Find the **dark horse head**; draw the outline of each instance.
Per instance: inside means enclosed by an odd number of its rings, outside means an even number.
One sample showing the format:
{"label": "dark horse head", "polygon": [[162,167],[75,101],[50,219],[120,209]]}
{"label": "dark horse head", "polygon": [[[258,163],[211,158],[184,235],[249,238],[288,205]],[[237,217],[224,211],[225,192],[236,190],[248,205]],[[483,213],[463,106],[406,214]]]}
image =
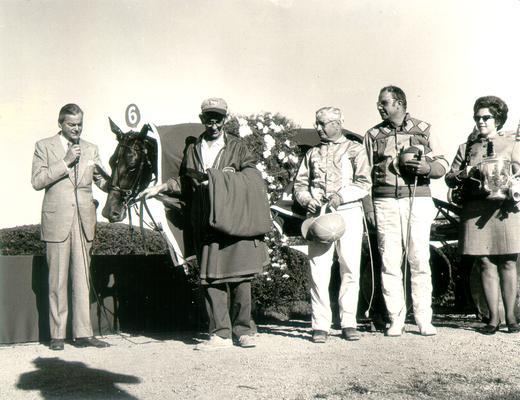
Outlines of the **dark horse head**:
{"label": "dark horse head", "polygon": [[111,222],[117,222],[121,221],[125,218],[128,205],[135,201],[138,194],[148,186],[153,179],[157,177],[157,143],[155,139],[146,135],[151,129],[149,124],[144,125],[140,132],[134,131],[123,133],[115,123],[109,118],[110,125],[112,132],[116,134],[118,145],[109,162],[112,172],[111,178],[108,187],[108,194],[107,199],[102,215]]}

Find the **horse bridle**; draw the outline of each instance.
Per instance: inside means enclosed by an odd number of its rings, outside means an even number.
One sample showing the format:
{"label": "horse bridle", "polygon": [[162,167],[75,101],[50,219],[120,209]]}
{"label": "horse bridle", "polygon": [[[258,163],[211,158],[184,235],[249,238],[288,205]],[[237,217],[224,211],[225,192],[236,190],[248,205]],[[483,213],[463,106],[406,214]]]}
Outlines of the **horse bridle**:
{"label": "horse bridle", "polygon": [[138,170],[137,173],[128,188],[123,188],[112,182],[119,180],[119,168],[118,168],[123,149],[127,148],[135,150],[135,143],[131,146],[125,143],[119,142],[115,162],[115,170],[108,185],[108,190],[120,193],[125,207],[127,207],[133,203],[139,191],[139,184],[140,184],[145,166],[152,168],[152,164],[149,158],[149,153],[144,142],[141,142],[143,146],[139,146],[138,150],[144,154],[140,159],[139,164],[136,168],[129,170],[132,171]]}
{"label": "horse bridle", "polygon": [[[123,144],[120,140],[116,151],[115,168],[108,186],[108,190],[117,192],[121,194],[123,207],[127,209],[129,221],[129,229],[133,238],[133,226],[131,216],[131,207],[134,206],[135,210],[139,217],[139,224],[142,237],[143,246],[145,247],[145,254],[148,254],[146,237],[146,233],[144,227],[144,211],[146,211],[151,220],[153,225],[153,229],[162,232],[162,228],[155,220],[147,205],[144,196],[141,201],[138,212],[135,204],[138,200],[136,198],[139,193],[145,167],[148,167],[152,172],[152,176],[154,170],[152,162],[150,158],[152,154],[146,146],[146,139],[139,141],[137,138],[131,146],[126,143],[130,140],[125,139]],[[135,171],[137,168],[137,173],[128,188],[122,188],[118,185],[114,185],[113,182],[119,179],[119,163],[124,148],[136,150],[135,146],[137,142],[141,143],[138,150],[142,153],[138,166],[128,171]],[[150,181],[157,182],[157,176]]]}

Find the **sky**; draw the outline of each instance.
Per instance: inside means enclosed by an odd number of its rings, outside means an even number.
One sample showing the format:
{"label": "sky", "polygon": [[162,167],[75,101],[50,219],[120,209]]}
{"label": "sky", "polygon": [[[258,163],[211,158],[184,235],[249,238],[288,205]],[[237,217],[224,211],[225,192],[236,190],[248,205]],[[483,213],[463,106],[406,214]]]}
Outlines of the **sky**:
{"label": "sky", "polygon": [[[506,101],[510,109],[505,129],[516,130],[520,117],[520,82],[518,40],[520,36],[520,0],[327,0],[147,0],[0,0],[0,79],[0,116],[2,191],[0,213],[0,228],[39,223],[43,191],[35,191],[30,184],[31,165],[35,142],[58,132],[57,119],[60,106],[70,102],[78,103],[85,112],[83,138],[98,145],[105,166],[117,143],[108,123],[109,116],[126,132],[125,109],[132,102],[139,106],[143,123],[166,125],[197,121],[202,99],[214,96],[226,98],[232,112],[246,115],[263,111],[279,112],[303,127],[312,127],[315,110],[326,105],[340,107],[345,115],[345,128],[361,134],[381,120],[375,106],[380,87],[392,84],[404,89],[408,98],[408,110],[412,116],[430,122],[437,151],[452,160],[457,149],[473,128],[472,109],[475,100],[482,95],[497,95]],[[433,185],[434,196],[444,199],[446,189],[441,179]],[[105,195],[96,189],[95,196],[104,205]]]}

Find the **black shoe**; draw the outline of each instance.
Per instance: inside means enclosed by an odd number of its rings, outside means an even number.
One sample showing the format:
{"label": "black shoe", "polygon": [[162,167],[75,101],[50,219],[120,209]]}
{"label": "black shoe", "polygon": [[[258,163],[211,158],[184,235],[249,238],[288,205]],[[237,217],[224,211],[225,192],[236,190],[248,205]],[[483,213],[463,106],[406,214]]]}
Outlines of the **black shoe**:
{"label": "black shoe", "polygon": [[492,335],[496,333],[499,329],[499,325],[494,326],[489,324],[485,325],[485,326],[478,329],[478,332],[485,335]]}
{"label": "black shoe", "polygon": [[347,327],[342,329],[342,336],[345,340],[350,341],[355,341],[360,340],[360,336],[359,333],[356,328],[351,327]]}
{"label": "black shoe", "polygon": [[512,324],[507,324],[508,333],[519,333],[520,331],[520,325],[516,323],[510,323]]}
{"label": "black shoe", "polygon": [[50,344],[49,346],[50,350],[59,351],[64,350],[64,340],[62,339],[51,339]]}
{"label": "black shoe", "polygon": [[110,346],[108,343],[95,338],[95,337],[87,337],[83,338],[76,338],[72,343],[72,345],[79,348],[92,347],[101,348],[105,348]]}
{"label": "black shoe", "polygon": [[314,330],[312,336],[312,341],[315,343],[324,343],[326,342],[328,337],[328,333],[326,331],[318,330]]}
{"label": "black shoe", "polygon": [[381,314],[375,314],[372,316],[371,323],[371,329],[369,329],[373,332],[379,331],[380,332],[384,332],[386,328],[386,324],[385,320]]}

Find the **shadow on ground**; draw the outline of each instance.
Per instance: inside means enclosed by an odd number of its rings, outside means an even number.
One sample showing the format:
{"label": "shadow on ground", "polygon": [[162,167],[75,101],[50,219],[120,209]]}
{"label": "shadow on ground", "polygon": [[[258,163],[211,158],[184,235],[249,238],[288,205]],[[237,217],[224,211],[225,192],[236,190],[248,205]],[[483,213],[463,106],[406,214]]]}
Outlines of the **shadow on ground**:
{"label": "shadow on ground", "polygon": [[206,333],[194,331],[184,331],[182,332],[161,332],[145,333],[141,335],[147,337],[156,341],[178,341],[183,343],[187,345],[194,345],[198,344],[202,340],[207,339],[208,334]]}
{"label": "shadow on ground", "polygon": [[22,374],[16,386],[19,389],[29,391],[39,391],[43,399],[127,399],[138,399],[117,387],[117,383],[134,384],[140,383],[140,379],[134,376],[114,373],[105,370],[89,368],[85,363],[66,361],[56,357],[50,358],[43,358],[39,357],[32,361],[37,370]]}
{"label": "shadow on ground", "polygon": [[311,332],[310,323],[311,322],[295,320],[282,321],[270,320],[266,319],[258,324],[257,329],[258,333],[263,333],[294,338],[306,340],[309,340]]}
{"label": "shadow on ground", "polygon": [[[286,320],[282,321],[274,319],[264,318],[258,321],[258,332],[268,334],[294,338],[305,340],[309,340],[312,334],[311,322],[306,320]],[[483,324],[481,320],[472,315],[440,314],[435,314],[432,321],[434,326],[439,327],[444,327],[463,330],[476,331]],[[366,318],[362,319],[358,318],[358,331],[363,332],[380,333],[384,332],[384,327],[375,326],[371,320]],[[413,314],[409,314],[406,320],[407,325],[415,325]],[[330,329],[341,330],[340,324],[334,324]],[[418,334],[420,333],[409,329],[407,331],[412,334]]]}

